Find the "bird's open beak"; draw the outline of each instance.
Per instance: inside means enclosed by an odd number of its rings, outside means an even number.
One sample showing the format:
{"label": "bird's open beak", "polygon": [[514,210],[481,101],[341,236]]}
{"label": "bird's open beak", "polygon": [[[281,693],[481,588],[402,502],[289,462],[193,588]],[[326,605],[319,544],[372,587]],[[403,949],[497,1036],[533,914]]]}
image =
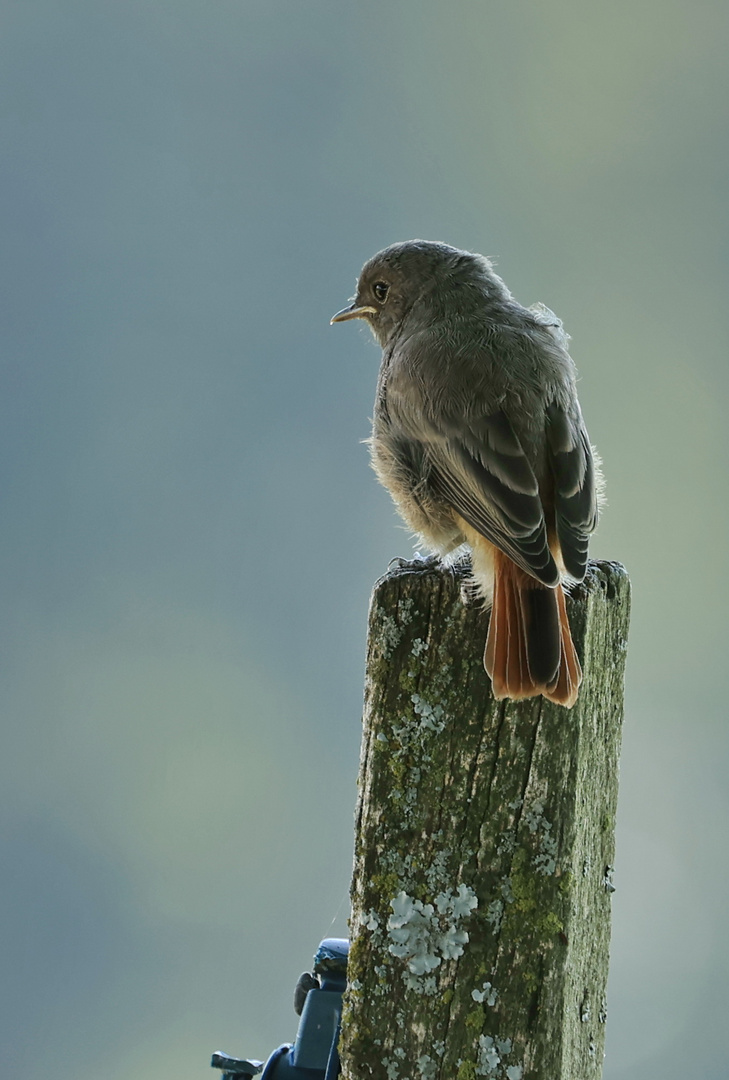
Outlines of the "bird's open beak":
{"label": "bird's open beak", "polygon": [[330,325],[335,323],[358,318],[365,318],[368,314],[377,314],[377,309],[371,306],[357,306],[353,304],[348,307],[343,309],[335,314],[330,321]]}

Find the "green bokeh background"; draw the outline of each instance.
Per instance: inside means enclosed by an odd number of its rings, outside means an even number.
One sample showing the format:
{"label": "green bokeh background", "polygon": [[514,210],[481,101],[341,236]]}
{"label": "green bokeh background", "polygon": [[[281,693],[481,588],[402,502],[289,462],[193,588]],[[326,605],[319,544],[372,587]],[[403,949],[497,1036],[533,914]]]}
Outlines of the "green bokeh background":
{"label": "green bokeh background", "polygon": [[318,0],[6,0],[0,15],[0,199],[2,258],[0,682],[3,740],[0,762],[3,1074],[35,1080],[190,1080],[206,1076],[212,1049],[262,1057],[295,1032],[290,990],[322,935],[346,932],[367,601],[372,582],[411,544],[369,470],[364,447],[379,355],[365,330],[327,325],[348,299],[361,263],[382,245],[420,235],[491,254],[518,299],[554,307],[572,335],[584,413],[605,461],[610,503],[592,551],[627,564],[635,585],[620,805],[606,1080],[723,1080],[729,1071],[727,889],[727,391],[729,6],[718,0],[391,0],[357,4]]}

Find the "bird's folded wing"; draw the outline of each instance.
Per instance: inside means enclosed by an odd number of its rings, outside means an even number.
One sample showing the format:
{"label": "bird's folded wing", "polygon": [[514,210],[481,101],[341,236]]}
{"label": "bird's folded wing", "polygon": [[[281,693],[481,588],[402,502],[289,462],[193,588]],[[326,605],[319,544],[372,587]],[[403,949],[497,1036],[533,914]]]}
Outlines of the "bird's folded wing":
{"label": "bird's folded wing", "polygon": [[535,474],[506,416],[501,411],[489,416],[473,419],[468,427],[442,432],[439,440],[430,444],[427,450],[431,465],[430,482],[440,497],[447,501],[465,521],[505,553],[524,570],[552,588],[559,582],[559,573],[549,549],[545,521]]}
{"label": "bird's folded wing", "polygon": [[547,439],[549,460],[554,480],[556,526],[565,568],[578,581],[584,578],[587,561],[588,537],[597,524],[598,511],[595,469],[591,447],[578,404],[575,402],[574,409],[568,413],[553,402],[547,409]]}

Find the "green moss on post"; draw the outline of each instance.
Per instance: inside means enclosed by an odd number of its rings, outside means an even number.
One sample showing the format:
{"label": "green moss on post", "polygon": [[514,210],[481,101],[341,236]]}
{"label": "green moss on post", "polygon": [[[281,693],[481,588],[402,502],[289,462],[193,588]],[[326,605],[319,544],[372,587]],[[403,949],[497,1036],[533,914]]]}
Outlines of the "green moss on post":
{"label": "green moss on post", "polygon": [[353,886],[352,948],[340,1046],[346,1080],[479,1080],[598,1080],[602,1070],[615,818],[630,584],[622,566],[591,562],[586,579],[568,601],[573,634],[585,673],[577,705],[569,711],[540,699],[519,703],[494,701],[481,661],[487,620],[480,608],[465,606],[460,595],[468,567],[417,562],[400,566],[378,582],[372,598]]}

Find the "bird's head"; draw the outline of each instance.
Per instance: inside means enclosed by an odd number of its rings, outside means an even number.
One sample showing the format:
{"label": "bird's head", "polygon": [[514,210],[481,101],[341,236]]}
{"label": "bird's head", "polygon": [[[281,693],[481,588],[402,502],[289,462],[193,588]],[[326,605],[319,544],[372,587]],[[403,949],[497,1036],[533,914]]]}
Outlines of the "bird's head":
{"label": "bird's head", "polygon": [[363,318],[368,322],[380,345],[385,347],[411,312],[415,315],[420,305],[426,300],[422,319],[431,320],[463,295],[463,286],[490,275],[491,269],[487,259],[441,243],[417,240],[392,245],[379,252],[366,263],[359,276],[356,294],[351,304],[333,316],[331,323]]}

